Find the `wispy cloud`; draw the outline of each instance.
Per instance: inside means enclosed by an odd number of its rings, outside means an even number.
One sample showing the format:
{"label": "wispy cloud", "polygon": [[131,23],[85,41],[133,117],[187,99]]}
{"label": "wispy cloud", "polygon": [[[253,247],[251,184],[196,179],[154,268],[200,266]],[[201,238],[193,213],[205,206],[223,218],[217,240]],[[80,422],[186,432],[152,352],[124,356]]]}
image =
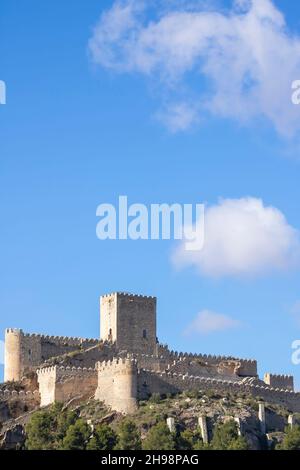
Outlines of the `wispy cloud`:
{"label": "wispy cloud", "polygon": [[218,313],[208,310],[203,310],[197,314],[196,318],[188,325],[184,332],[184,334],[188,336],[196,334],[200,334],[204,335],[227,330],[238,327],[242,324],[240,322],[226,315]]}
{"label": "wispy cloud", "polygon": [[289,32],[284,16],[271,0],[234,0],[230,10],[207,8],[207,2],[152,0],[115,0],[111,8],[101,15],[89,43],[89,49],[94,63],[119,73],[138,73],[161,84],[163,103],[168,103],[159,113],[160,118],[173,130],[183,130],[208,114],[233,119],[245,124],[260,118],[267,119],[282,136],[293,137],[300,131],[300,107],[291,103],[291,83],[300,77],[300,37]]}
{"label": "wispy cloud", "polygon": [[259,275],[275,271],[282,271],[294,268],[300,265],[300,237],[298,231],[289,225],[284,215],[277,208],[265,206],[262,200],[254,198],[243,198],[241,199],[229,199],[221,200],[217,205],[209,207],[205,211],[204,234],[204,245],[201,251],[189,252],[185,250],[185,244],[181,243],[173,253],[172,261],[176,267],[181,268],[193,265],[203,275],[211,277]]}

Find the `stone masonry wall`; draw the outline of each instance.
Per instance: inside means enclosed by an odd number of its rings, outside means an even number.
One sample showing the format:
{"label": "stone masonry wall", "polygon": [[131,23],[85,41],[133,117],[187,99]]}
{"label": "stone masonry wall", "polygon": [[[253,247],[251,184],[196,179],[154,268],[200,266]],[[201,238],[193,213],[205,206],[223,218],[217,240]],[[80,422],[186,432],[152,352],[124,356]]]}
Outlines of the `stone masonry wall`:
{"label": "stone masonry wall", "polygon": [[295,393],[289,390],[283,389],[277,389],[265,386],[257,385],[245,382],[240,382],[202,377],[197,377],[179,374],[174,374],[166,372],[159,373],[155,371],[140,370],[138,373],[138,399],[147,399],[151,394],[156,393],[164,394],[169,393],[176,393],[188,390],[214,390],[223,393],[246,393],[256,398],[260,398],[269,403],[281,404],[293,412],[300,412],[300,393]]}
{"label": "stone masonry wall", "polygon": [[0,391],[0,401],[5,401],[14,399],[19,400],[26,402],[39,404],[40,402],[40,394],[38,390],[37,390],[33,392],[29,391],[26,392],[22,390],[21,391],[17,391],[3,390],[5,391]]}
{"label": "stone masonry wall", "polygon": [[249,359],[243,359],[230,356],[220,356],[201,354],[196,354],[184,352],[180,352],[169,350],[168,346],[159,344],[157,352],[158,356],[162,356],[168,359],[169,363],[180,360],[193,361],[198,361],[200,365],[205,366],[220,366],[223,362],[223,365],[230,363],[238,363],[238,367],[236,373],[241,377],[257,377],[257,361]]}
{"label": "stone masonry wall", "polygon": [[121,351],[136,352],[141,353],[152,354],[156,354],[156,298],[129,294],[125,293],[116,293],[101,297],[101,337],[102,341],[109,340],[116,343],[117,348]]}
{"label": "stone masonry wall", "polygon": [[38,380],[41,399],[41,406],[46,406],[56,401],[59,402],[66,402],[77,397],[81,399],[89,398],[94,396],[97,386],[97,372],[95,368],[75,368],[54,366],[52,367],[37,370]]}
{"label": "stone masonry wall", "polygon": [[95,395],[95,399],[105,402],[108,406],[117,411],[125,414],[134,412],[137,407],[137,368],[135,359],[120,358],[107,362],[97,363],[98,377],[98,386]]}
{"label": "stone masonry wall", "polygon": [[36,334],[25,334],[22,330],[16,329],[7,329],[5,333],[5,367],[4,378],[5,382],[12,381],[19,381],[25,373],[36,369],[41,363],[50,358],[81,349],[86,349],[100,342],[94,339],[72,338],[67,337],[47,336]]}
{"label": "stone masonry wall", "polygon": [[268,373],[267,372],[264,376],[264,382],[268,385],[274,388],[283,388],[288,389],[292,391],[294,390],[294,380],[293,376],[283,375],[276,375]]}

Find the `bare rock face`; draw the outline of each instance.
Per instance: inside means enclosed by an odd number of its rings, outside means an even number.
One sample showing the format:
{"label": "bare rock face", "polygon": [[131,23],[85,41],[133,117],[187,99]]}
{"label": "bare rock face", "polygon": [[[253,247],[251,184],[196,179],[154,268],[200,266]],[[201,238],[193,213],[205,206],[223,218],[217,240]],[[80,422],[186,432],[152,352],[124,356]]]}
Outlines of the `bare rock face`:
{"label": "bare rock face", "polygon": [[12,428],[6,431],[3,436],[0,436],[0,449],[3,450],[3,449],[8,450],[18,450],[22,448],[25,442],[25,432],[23,426],[19,425],[17,425]]}

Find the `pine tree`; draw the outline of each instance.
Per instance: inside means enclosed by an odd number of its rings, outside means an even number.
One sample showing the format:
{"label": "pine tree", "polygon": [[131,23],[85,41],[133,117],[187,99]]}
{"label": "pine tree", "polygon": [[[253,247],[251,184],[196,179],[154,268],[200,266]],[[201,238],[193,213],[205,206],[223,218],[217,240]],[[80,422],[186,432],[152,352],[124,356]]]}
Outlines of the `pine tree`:
{"label": "pine tree", "polygon": [[75,424],[70,426],[67,431],[65,438],[63,440],[62,449],[67,450],[85,450],[89,440],[91,434],[91,430],[87,423],[82,420],[83,419],[78,419]]}
{"label": "pine tree", "polygon": [[119,426],[117,434],[118,436],[117,444],[115,448],[117,450],[141,450],[141,443],[140,434],[134,422],[128,419],[124,419]]}
{"label": "pine tree", "polygon": [[215,429],[211,445],[214,450],[247,450],[248,446],[246,440],[242,437],[238,435],[237,423],[233,420],[230,420],[225,423],[218,425]]}
{"label": "pine tree", "polygon": [[300,450],[300,426],[296,426],[292,428],[290,427],[286,429],[285,436],[283,441],[281,445],[277,447],[278,449],[285,450]]}
{"label": "pine tree", "polygon": [[117,437],[115,433],[111,427],[105,424],[100,424],[102,425],[97,426],[92,437],[87,446],[87,450],[111,450],[116,446]]}
{"label": "pine tree", "polygon": [[175,439],[165,422],[160,422],[151,428],[146,438],[143,443],[143,450],[175,450]]}

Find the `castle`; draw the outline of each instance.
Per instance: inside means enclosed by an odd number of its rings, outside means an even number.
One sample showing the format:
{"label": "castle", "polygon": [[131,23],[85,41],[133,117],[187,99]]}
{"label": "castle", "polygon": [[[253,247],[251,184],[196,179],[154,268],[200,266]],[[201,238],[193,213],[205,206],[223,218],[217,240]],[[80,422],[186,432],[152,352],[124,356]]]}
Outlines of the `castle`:
{"label": "castle", "polygon": [[25,377],[34,376],[38,387],[38,391],[0,391],[0,400],[14,394],[25,400],[35,399],[42,408],[56,401],[65,402],[93,397],[104,402],[114,410],[126,414],[136,411],[139,400],[146,399],[154,394],[172,394],[188,390],[215,390],[221,392],[243,393],[258,397],[266,402],[283,405],[293,412],[300,412],[300,394],[294,391],[293,377],[289,376],[266,374],[263,380],[258,377],[256,361],[236,358],[174,352],[157,340],[156,323],[156,298],[117,292],[100,297],[100,339],[88,339],[26,334],[20,329],[7,329],[5,335],[5,382],[21,382]]}

